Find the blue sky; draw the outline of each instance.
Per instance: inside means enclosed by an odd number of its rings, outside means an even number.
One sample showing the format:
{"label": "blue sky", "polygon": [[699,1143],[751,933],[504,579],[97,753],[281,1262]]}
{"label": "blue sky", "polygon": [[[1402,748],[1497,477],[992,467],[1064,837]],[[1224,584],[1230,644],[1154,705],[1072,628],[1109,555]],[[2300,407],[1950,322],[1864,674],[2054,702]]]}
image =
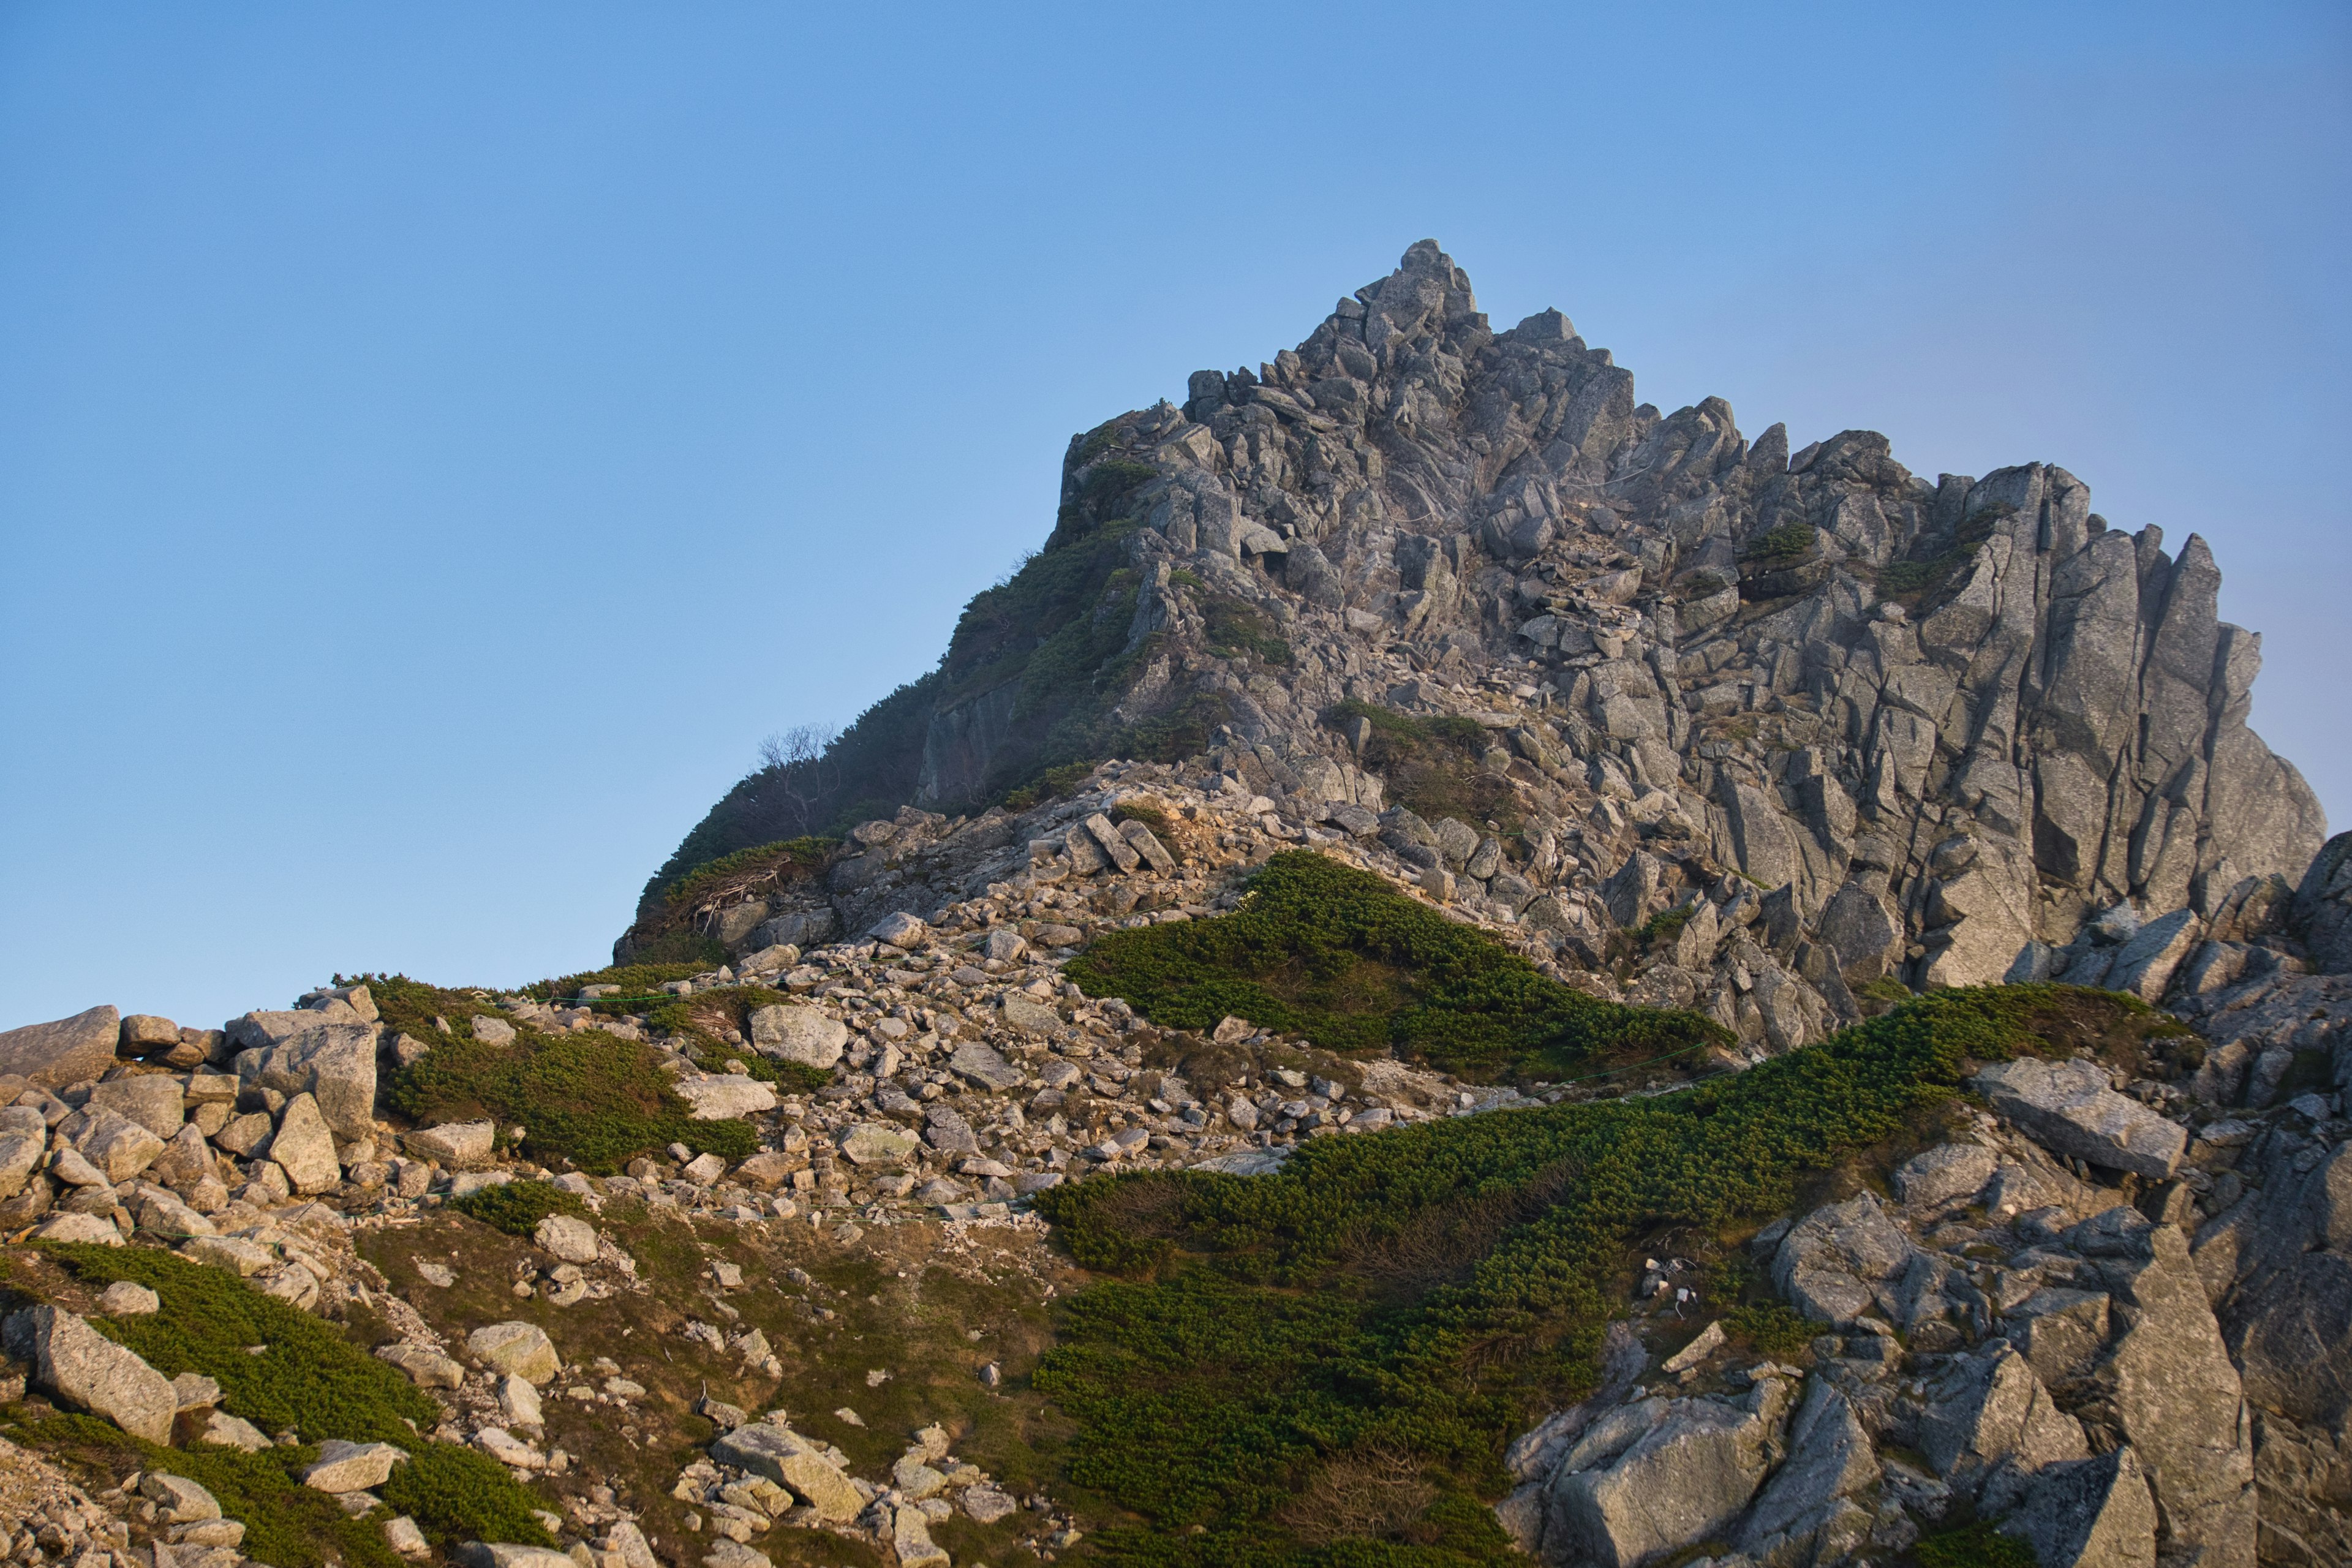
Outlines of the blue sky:
{"label": "blue sky", "polygon": [[1794,444],[1866,426],[1918,473],[2062,462],[2117,526],[2206,534],[2224,571],[2223,614],[2266,635],[2254,722],[2352,826],[2342,640],[2352,552],[2344,467],[2352,339],[2352,16],[2340,5],[1537,6],[853,7],[13,4],[0,10],[0,1028],[104,1002],[208,1025],[351,969],[399,970],[448,983],[515,983],[600,963],[645,878],[776,729],[843,720],[936,660],[960,605],[1046,533],[1068,436],[1182,388],[1187,372],[1269,359],[1424,235],[1448,247],[1500,325],[1557,304],[1664,408],[1723,395],[1750,434],[1785,419]]}

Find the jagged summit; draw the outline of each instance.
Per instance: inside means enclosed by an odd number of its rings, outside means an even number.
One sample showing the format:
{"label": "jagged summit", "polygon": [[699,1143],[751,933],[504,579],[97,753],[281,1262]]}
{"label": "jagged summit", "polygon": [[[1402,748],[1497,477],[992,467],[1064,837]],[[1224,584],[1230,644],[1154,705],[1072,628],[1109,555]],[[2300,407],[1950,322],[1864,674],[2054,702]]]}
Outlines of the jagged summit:
{"label": "jagged summit", "polygon": [[[1665,414],[1636,400],[1633,376],[1551,310],[1495,332],[1453,259],[1428,239],[1257,371],[1195,373],[1184,400],[1127,413],[1072,440],[1055,529],[1039,556],[966,607],[938,670],[877,703],[821,758],[754,773],[712,810],[647,889],[740,848],[912,809],[971,814],[1057,768],[1108,758],[1198,759],[1313,819],[1335,804],[1417,805],[1497,835],[1507,875],[1534,889],[1598,884],[1645,855],[1666,894],[1732,873],[1788,898],[1797,929],[1835,924],[1844,969],[1925,984],[1987,981],[2074,963],[2087,919],[2116,905],[2210,919],[2263,878],[2297,879],[2326,835],[2314,794],[2245,724],[2260,637],[2216,618],[2219,573],[2201,538],[2168,555],[2158,530],[2111,530],[2076,477],[2042,463],[1927,481],[1904,469],[1879,434],[1850,430],[1791,454],[1781,425],[1747,440],[1721,398]],[[1410,759],[1378,732],[1385,714],[1426,726],[1467,720],[1484,737]],[[1464,911],[1512,922],[1528,906],[1486,876],[1454,887]]]}

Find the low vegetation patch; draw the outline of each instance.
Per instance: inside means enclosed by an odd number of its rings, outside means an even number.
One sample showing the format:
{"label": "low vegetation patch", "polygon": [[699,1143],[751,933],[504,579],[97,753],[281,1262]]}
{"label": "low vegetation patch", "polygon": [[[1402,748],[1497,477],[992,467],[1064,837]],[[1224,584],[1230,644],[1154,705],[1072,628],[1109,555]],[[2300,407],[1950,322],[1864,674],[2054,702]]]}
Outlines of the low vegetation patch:
{"label": "low vegetation patch", "polygon": [[1202,606],[1209,651],[1225,658],[1251,657],[1268,666],[1287,666],[1294,655],[1289,644],[1273,627],[1265,614],[1244,601],[1223,595],[1206,595]]}
{"label": "low vegetation patch", "polygon": [[1752,538],[1738,552],[1738,559],[1747,563],[1783,565],[1801,560],[1814,548],[1817,531],[1808,524],[1791,523],[1776,527]]}
{"label": "low vegetation patch", "polygon": [[1368,722],[1371,732],[1359,757],[1363,766],[1382,775],[1389,799],[1430,820],[1450,816],[1473,825],[1490,822],[1504,835],[1517,834],[1523,822],[1517,794],[1507,778],[1486,767],[1484,758],[1496,738],[1474,721],[1459,716],[1419,717],[1350,698],[1327,710],[1323,721],[1336,727],[1353,718]]}
{"label": "low vegetation patch", "polygon": [[[237,1277],[153,1249],[54,1245],[44,1249],[92,1287],[125,1280],[154,1289],[161,1306],[153,1315],[90,1319],[93,1327],[132,1350],[166,1376],[198,1372],[220,1384],[223,1408],[273,1435],[291,1430],[301,1442],[252,1457],[221,1449],[155,1450],[103,1422],[50,1416],[49,1421],[82,1421],[49,1435],[75,1447],[104,1443],[212,1488],[200,1464],[220,1478],[223,1507],[248,1524],[247,1555],[296,1568],[341,1556],[352,1563],[396,1562],[383,1547],[380,1522],[345,1521],[331,1501],[299,1484],[299,1470],[325,1438],[391,1443],[412,1454],[380,1491],[391,1510],[412,1515],[435,1541],[483,1540],[552,1544],[532,1512],[531,1495],[487,1456],[423,1436],[440,1418],[439,1407],[396,1369],[348,1343],[333,1327],[255,1289]],[[359,1536],[341,1527],[361,1524]]]}
{"label": "low vegetation patch", "polygon": [[1636,1008],[1601,1002],[1547,977],[1529,962],[1474,928],[1447,920],[1375,877],[1307,850],[1276,855],[1252,879],[1242,905],[1229,916],[1110,933],[1069,965],[1066,973],[1093,995],[1120,995],[1157,1024],[1210,1029],[1229,1014],[1343,1053],[1385,1052],[1476,1079],[1557,1077],[1598,1059],[1633,1060],[1731,1038],[1719,1026],[1695,1014]]}
{"label": "low vegetation patch", "polygon": [[449,1209],[511,1236],[530,1237],[542,1220],[553,1214],[578,1215],[585,1212],[585,1206],[576,1195],[545,1181],[519,1181],[486,1186],[447,1202]]}
{"label": "low vegetation patch", "polygon": [[[1502,1564],[1519,1560],[1486,1506],[1510,1484],[1500,1458],[1510,1436],[1594,1386],[1594,1353],[1644,1239],[1664,1233],[1732,1237],[1790,1204],[1801,1181],[1885,1138],[1955,1091],[1969,1058],[1998,1059],[2033,1047],[2042,1022],[2082,1003],[2046,986],[1941,991],[1745,1073],[1661,1097],[1504,1112],[1305,1143],[1278,1174],[1250,1178],[1155,1172],[1056,1188],[1036,1200],[1078,1262],[1121,1277],[1079,1294],[1064,1309],[1061,1345],[1044,1357],[1034,1382],[1079,1424],[1069,1458],[1072,1479],[1135,1523],[1097,1536],[1106,1562],[1139,1564]],[[1759,1348],[1785,1346],[1799,1330],[1786,1309],[1747,1308],[1731,1326]],[[1346,1503],[1308,1516],[1295,1507],[1307,1495]]]}
{"label": "low vegetation patch", "polygon": [[[493,1119],[504,1130],[519,1123],[526,1129],[528,1151],[544,1163],[569,1161],[583,1170],[610,1173],[638,1154],[662,1150],[674,1142],[736,1160],[755,1151],[758,1138],[750,1124],[740,1120],[692,1121],[651,1047],[601,1031],[547,1033],[520,1026],[513,1040],[497,1045],[475,1038],[465,1018],[499,1015],[485,1000],[393,975],[370,982],[384,1020],[430,1044],[430,1053],[392,1074],[383,1100],[399,1113],[419,1122]],[[435,1026],[436,1016],[455,1026],[447,1032]]]}

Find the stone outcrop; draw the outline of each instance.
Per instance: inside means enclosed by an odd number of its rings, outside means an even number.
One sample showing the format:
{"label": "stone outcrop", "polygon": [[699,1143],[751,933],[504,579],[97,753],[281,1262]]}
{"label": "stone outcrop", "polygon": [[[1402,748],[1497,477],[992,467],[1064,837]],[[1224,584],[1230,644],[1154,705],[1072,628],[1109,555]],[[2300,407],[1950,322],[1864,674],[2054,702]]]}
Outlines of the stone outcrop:
{"label": "stone outcrop", "polygon": [[[1763,1051],[1787,1048],[1856,1016],[1865,987],[2059,977],[2163,996],[2220,935],[2249,887],[2302,880],[2325,832],[2312,791],[2246,727],[2260,638],[2217,618],[2219,572],[2204,542],[2110,527],[2074,475],[2043,464],[1925,480],[1899,466],[1882,436],[1850,430],[1795,451],[1779,425],[1750,440],[1719,398],[1667,414],[1636,400],[1632,375],[1553,310],[1497,331],[1450,258],[1426,241],[1265,365],[1193,375],[1183,400],[1122,415],[1072,443],[1051,555],[1107,550],[1102,602],[1055,611],[1127,633],[1087,645],[1111,688],[1043,704],[1022,685],[1045,622],[1011,641],[977,600],[938,672],[878,708],[826,756],[753,774],[691,837],[668,874],[856,800],[904,800],[898,817],[861,826],[826,874],[700,905],[699,927],[736,951],[930,913],[955,895],[923,861],[931,826],[1072,754],[1132,755],[1179,732],[1246,792],[1319,822],[1382,811],[1397,781],[1357,702],[1418,719],[1471,719],[1491,738],[1456,761],[1528,823],[1531,851],[1474,858],[1478,825],[1457,850],[1382,825],[1381,841],[1465,910],[1535,931],[1566,966],[1597,969],[1603,938],[1707,890],[1639,999],[1705,1007]],[[1123,870],[1147,849],[1108,820],[1074,820],[1055,842],[1077,877]],[[2301,903],[2344,909],[2339,854]],[[2118,905],[2135,915],[2131,932],[2089,934]]]}

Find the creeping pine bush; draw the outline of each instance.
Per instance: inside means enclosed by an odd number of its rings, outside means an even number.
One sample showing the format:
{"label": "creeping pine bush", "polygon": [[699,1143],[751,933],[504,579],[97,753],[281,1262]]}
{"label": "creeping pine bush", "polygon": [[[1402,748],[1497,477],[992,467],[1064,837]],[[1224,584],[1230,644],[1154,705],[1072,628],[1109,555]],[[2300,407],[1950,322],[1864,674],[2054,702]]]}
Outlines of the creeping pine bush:
{"label": "creeping pine bush", "polygon": [[[475,1540],[552,1544],[533,1513],[531,1497],[489,1458],[465,1447],[429,1441],[420,1434],[441,1420],[440,1408],[395,1368],[356,1349],[327,1324],[252,1288],[237,1276],[152,1249],[55,1244],[46,1249],[92,1286],[126,1280],[154,1289],[161,1304],[153,1315],[90,1319],[92,1326],[138,1353],[168,1378],[194,1371],[218,1382],[224,1409],[272,1434],[292,1429],[300,1445],[249,1457],[205,1449],[229,1493],[215,1490],[229,1511],[257,1531],[244,1546],[249,1555],[289,1568],[303,1568],[340,1547],[352,1563],[393,1561],[349,1541],[313,1504],[321,1498],[299,1484],[298,1468],[316,1458],[316,1444],[328,1438],[390,1443],[410,1453],[379,1493],[393,1511],[410,1514],[435,1541]],[[152,1457],[159,1467],[212,1486],[190,1468],[199,1454],[158,1449]],[[135,1441],[106,1424],[96,1424],[115,1446]],[[88,1443],[92,1433],[61,1430],[58,1440]],[[253,1512],[236,1515],[230,1495],[248,1501]],[[380,1527],[370,1525],[363,1535],[381,1548]]]}
{"label": "creeping pine bush", "polygon": [[577,1196],[548,1182],[521,1180],[486,1186],[448,1201],[448,1208],[508,1234],[525,1237],[532,1236],[542,1220],[554,1213],[575,1215],[584,1213],[584,1205]]}
{"label": "creeping pine bush", "polygon": [[1248,895],[1234,913],[1205,920],[1111,933],[1070,964],[1066,973],[1092,995],[1119,995],[1161,1026],[1208,1029],[1230,1014],[1341,1052],[1388,1051],[1470,1078],[1555,1077],[1600,1057],[1633,1060],[1731,1038],[1719,1026],[1695,1014],[1627,1007],[1597,1000],[1545,976],[1532,963],[1474,928],[1450,921],[1374,877],[1307,850],[1275,856],[1250,881]]}
{"label": "creeping pine bush", "polygon": [[1323,721],[1335,727],[1355,719],[1365,721],[1371,731],[1359,759],[1385,780],[1388,798],[1429,819],[1453,816],[1472,824],[1492,820],[1506,836],[1519,832],[1523,821],[1517,794],[1507,778],[1486,770],[1482,760],[1494,740],[1477,722],[1459,716],[1423,718],[1350,698],[1326,710]]}
{"label": "creeping pine bush", "polygon": [[[469,1020],[476,1016],[503,1016],[488,1002],[394,975],[371,982],[385,1022],[430,1044],[431,1051],[393,1075],[383,1098],[398,1113],[419,1121],[460,1121],[489,1116],[503,1126],[524,1125],[530,1152],[544,1162],[568,1158],[583,1170],[609,1173],[637,1155],[678,1142],[734,1160],[754,1152],[758,1141],[750,1124],[739,1120],[693,1121],[650,1046],[597,1030],[550,1034],[519,1026],[513,1041],[493,1044],[473,1037]],[[440,1031],[435,1018],[449,1019],[453,1029]]]}
{"label": "creeping pine bush", "polygon": [[[1941,991],[1736,1077],[1658,1098],[1507,1111],[1302,1145],[1278,1173],[1256,1177],[1159,1172],[1062,1186],[1036,1200],[1078,1262],[1121,1277],[1075,1296],[1034,1381],[1076,1423],[1069,1476],[1139,1522],[1097,1537],[1105,1561],[1134,1564],[1501,1564],[1519,1560],[1483,1504],[1509,1486],[1500,1458],[1511,1435],[1594,1386],[1594,1356],[1633,1246],[1663,1226],[1720,1232],[1786,1207],[1798,1179],[1899,1131],[1913,1113],[1955,1092],[1968,1058],[2001,1058],[2029,1043],[2052,987]],[[1762,1343],[1795,1331],[1784,1315],[1762,1311],[1735,1325]],[[1355,1499],[1347,1508],[1301,1510],[1295,1499]]]}

